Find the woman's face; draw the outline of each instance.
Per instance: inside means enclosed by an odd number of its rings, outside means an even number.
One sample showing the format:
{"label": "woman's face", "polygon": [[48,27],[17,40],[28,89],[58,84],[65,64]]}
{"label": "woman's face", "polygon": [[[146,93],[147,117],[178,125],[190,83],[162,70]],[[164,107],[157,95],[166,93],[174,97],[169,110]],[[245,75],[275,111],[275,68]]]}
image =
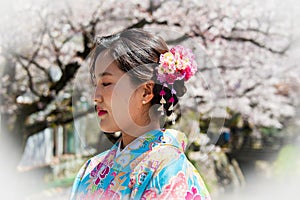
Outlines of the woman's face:
{"label": "woman's face", "polygon": [[96,87],[94,100],[97,105],[97,111],[98,115],[101,120],[100,125],[101,130],[105,132],[112,132],[128,130],[135,126],[143,126],[143,121],[145,108],[143,104],[143,87],[134,86],[128,74],[119,69],[116,63],[108,52],[109,51],[104,51],[99,54],[96,60],[95,65],[95,73],[97,85]]}

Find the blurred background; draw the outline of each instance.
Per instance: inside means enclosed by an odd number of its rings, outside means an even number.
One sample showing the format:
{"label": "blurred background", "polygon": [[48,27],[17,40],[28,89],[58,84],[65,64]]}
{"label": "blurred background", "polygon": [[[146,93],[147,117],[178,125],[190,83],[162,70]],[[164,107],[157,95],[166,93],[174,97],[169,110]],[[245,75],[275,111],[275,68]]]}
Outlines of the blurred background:
{"label": "blurred background", "polygon": [[297,199],[300,174],[300,139],[299,135],[300,119],[299,97],[300,91],[299,41],[300,31],[299,25],[300,5],[294,0],[281,1],[277,0],[256,1],[244,0],[239,1],[221,0],[210,1],[198,0],[105,0],[77,0],[51,1],[47,0],[5,1],[1,0],[0,18],[0,120],[1,124],[0,143],[0,152],[1,160],[0,175],[2,182],[0,186],[1,196],[5,199],[68,199],[72,183],[81,165],[90,157],[110,148],[118,135],[108,135],[100,131],[91,100],[93,89],[89,81],[88,66],[88,57],[96,35],[104,36],[129,28],[142,28],[162,36],[170,45],[185,44],[196,52],[200,74],[188,84],[188,91],[181,101],[181,117],[175,127],[185,132],[190,140],[186,154],[199,171],[205,181],[213,199]]}

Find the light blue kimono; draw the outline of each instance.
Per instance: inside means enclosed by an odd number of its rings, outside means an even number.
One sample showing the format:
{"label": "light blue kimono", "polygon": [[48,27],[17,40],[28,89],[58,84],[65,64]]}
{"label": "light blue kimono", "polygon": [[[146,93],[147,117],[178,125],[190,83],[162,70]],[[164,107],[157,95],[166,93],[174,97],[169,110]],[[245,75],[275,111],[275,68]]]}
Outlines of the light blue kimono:
{"label": "light blue kimono", "polygon": [[164,129],[160,130],[152,130],[137,138],[132,142],[126,146],[126,148],[116,155],[118,149],[119,141],[109,150],[102,153],[88,160],[79,172],[74,182],[71,196],[71,200],[84,199],[99,199],[103,200],[108,199],[179,199],[210,200],[209,194],[201,177],[193,165],[189,162],[184,153],[186,145],[186,138],[184,134],[178,131],[171,129]]}

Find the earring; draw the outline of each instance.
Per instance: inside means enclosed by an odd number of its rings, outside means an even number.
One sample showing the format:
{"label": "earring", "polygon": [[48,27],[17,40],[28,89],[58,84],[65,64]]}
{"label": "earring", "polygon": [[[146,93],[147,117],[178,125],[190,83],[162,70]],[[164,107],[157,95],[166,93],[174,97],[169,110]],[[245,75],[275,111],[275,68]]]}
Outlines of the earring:
{"label": "earring", "polygon": [[142,104],[146,104],[146,101],[144,100],[143,99]]}

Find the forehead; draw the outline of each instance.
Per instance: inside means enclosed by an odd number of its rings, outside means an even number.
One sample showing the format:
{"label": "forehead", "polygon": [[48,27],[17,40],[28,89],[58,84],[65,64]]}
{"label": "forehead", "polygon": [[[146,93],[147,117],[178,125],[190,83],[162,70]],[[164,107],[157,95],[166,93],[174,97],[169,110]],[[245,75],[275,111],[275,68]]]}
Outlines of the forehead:
{"label": "forehead", "polygon": [[96,77],[97,77],[105,72],[108,72],[113,75],[117,75],[116,76],[124,74],[124,72],[120,70],[117,64],[114,60],[109,51],[108,50],[104,50],[96,57],[95,64],[95,73]]}

